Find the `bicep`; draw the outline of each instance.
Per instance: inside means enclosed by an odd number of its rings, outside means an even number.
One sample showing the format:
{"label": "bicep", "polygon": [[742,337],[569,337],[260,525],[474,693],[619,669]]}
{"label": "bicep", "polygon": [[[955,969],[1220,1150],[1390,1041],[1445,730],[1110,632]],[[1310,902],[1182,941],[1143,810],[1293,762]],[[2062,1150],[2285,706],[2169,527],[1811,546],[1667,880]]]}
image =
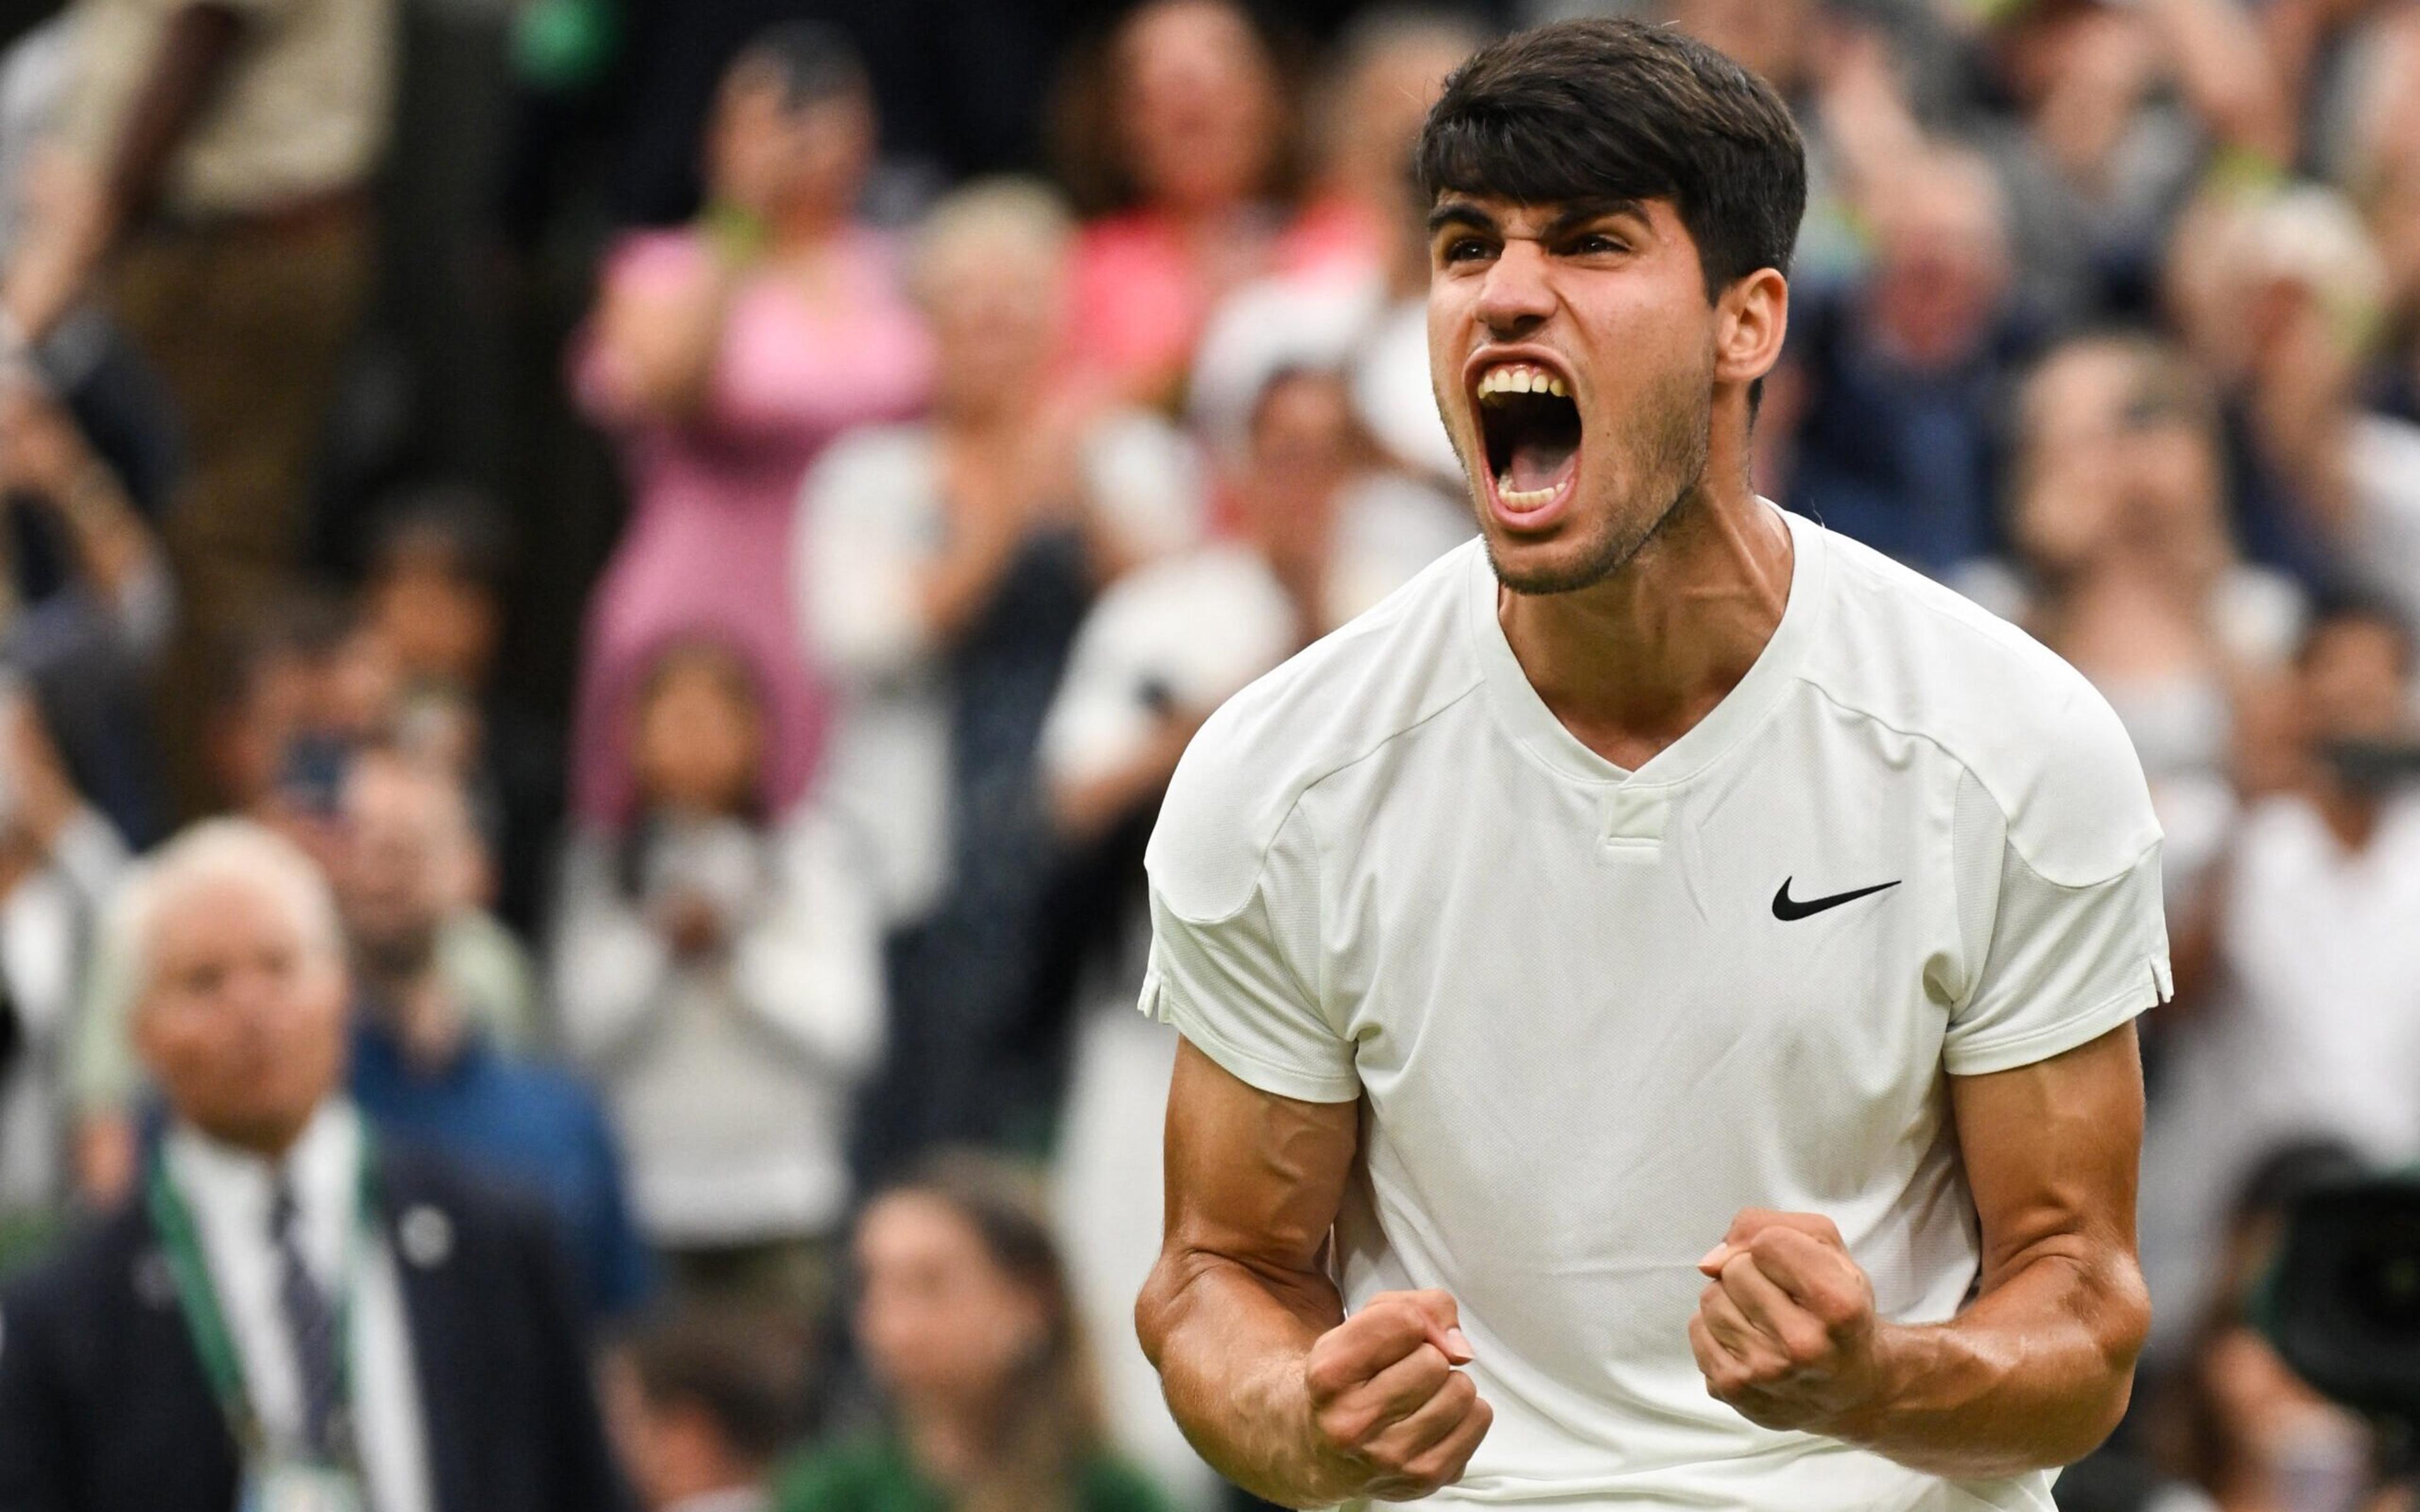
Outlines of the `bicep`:
{"label": "bicep", "polygon": [[1317,1274],[1357,1147],[1358,1103],[1306,1102],[1261,1090],[1239,1079],[1188,1041],[1179,1041],[1165,1132],[1167,1247],[1239,1262],[1267,1276]]}
{"label": "bicep", "polygon": [[2064,1253],[2087,1265],[2116,1255],[2133,1262],[2137,1169],[2144,1114],[2143,1080],[2134,1027],[2130,1022],[2057,1056],[2005,1071],[1949,1078],[1951,1106],[1963,1163],[1980,1224],[1983,1251],[1982,1292],[1990,1293],[2019,1269],[2046,1253]]}

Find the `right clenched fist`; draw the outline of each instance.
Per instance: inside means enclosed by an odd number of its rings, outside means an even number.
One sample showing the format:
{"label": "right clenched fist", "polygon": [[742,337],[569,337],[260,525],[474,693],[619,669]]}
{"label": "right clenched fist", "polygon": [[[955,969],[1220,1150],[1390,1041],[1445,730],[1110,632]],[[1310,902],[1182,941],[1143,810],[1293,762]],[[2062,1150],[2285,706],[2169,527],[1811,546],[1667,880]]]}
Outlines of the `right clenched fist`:
{"label": "right clenched fist", "polygon": [[1456,1368],[1474,1357],[1451,1297],[1440,1289],[1382,1293],[1316,1340],[1304,1365],[1314,1458],[1327,1470],[1341,1499],[1413,1500],[1456,1482],[1491,1425],[1493,1412],[1467,1374]]}

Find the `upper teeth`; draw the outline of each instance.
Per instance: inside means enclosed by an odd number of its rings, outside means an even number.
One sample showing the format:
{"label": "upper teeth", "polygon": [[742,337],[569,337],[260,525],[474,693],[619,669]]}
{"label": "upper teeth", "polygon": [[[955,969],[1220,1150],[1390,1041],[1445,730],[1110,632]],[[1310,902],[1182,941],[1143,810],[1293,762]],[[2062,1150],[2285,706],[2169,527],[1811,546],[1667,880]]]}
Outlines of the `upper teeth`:
{"label": "upper teeth", "polygon": [[1569,389],[1562,378],[1539,366],[1518,363],[1497,365],[1482,374],[1477,386],[1477,395],[1481,402],[1489,402],[1506,394],[1529,393],[1547,393],[1560,397],[1569,397]]}

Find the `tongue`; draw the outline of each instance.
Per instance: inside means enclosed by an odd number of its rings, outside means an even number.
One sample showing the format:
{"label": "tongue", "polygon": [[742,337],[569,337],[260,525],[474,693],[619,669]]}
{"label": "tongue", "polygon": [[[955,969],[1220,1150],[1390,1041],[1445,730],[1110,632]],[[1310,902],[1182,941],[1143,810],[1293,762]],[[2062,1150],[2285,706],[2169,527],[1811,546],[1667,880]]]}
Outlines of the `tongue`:
{"label": "tongue", "polygon": [[1515,443],[1500,481],[1512,490],[1527,493],[1559,486],[1566,478],[1577,452],[1575,440],[1529,435]]}

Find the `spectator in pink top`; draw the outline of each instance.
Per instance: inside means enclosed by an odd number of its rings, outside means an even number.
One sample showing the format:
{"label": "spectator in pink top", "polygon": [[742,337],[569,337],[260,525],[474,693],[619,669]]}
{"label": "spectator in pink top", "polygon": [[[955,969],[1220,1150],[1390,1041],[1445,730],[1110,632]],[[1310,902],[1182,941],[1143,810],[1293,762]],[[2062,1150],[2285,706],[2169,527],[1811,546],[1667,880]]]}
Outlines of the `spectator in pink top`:
{"label": "spectator in pink top", "polygon": [[573,373],[579,403],[620,442],[633,495],[633,514],[590,606],[572,742],[574,807],[586,819],[612,824],[627,817],[633,796],[625,729],[642,667],[670,640],[708,632],[737,643],[765,674],[769,741],[762,801],[778,814],[805,789],[820,751],[825,699],[800,647],[788,571],[799,478],[826,442],[853,424],[905,416],[922,406],[931,378],[927,337],[895,280],[890,248],[851,215],[874,150],[875,115],[861,62],[835,31],[793,22],[768,30],[740,51],[727,73],[707,135],[708,208],[688,229],[634,234],[613,256]]}
{"label": "spectator in pink top", "polygon": [[1117,208],[1087,225],[1077,250],[1073,289],[1073,351],[1078,366],[1112,398],[1156,404],[1171,399],[1182,379],[1208,310],[1224,292],[1268,270],[1282,223],[1273,192],[1284,170],[1288,108],[1269,50],[1247,15],[1228,0],[1146,0],[1114,32],[1097,68],[1079,76],[1061,116],[1069,178],[1084,200]]}

